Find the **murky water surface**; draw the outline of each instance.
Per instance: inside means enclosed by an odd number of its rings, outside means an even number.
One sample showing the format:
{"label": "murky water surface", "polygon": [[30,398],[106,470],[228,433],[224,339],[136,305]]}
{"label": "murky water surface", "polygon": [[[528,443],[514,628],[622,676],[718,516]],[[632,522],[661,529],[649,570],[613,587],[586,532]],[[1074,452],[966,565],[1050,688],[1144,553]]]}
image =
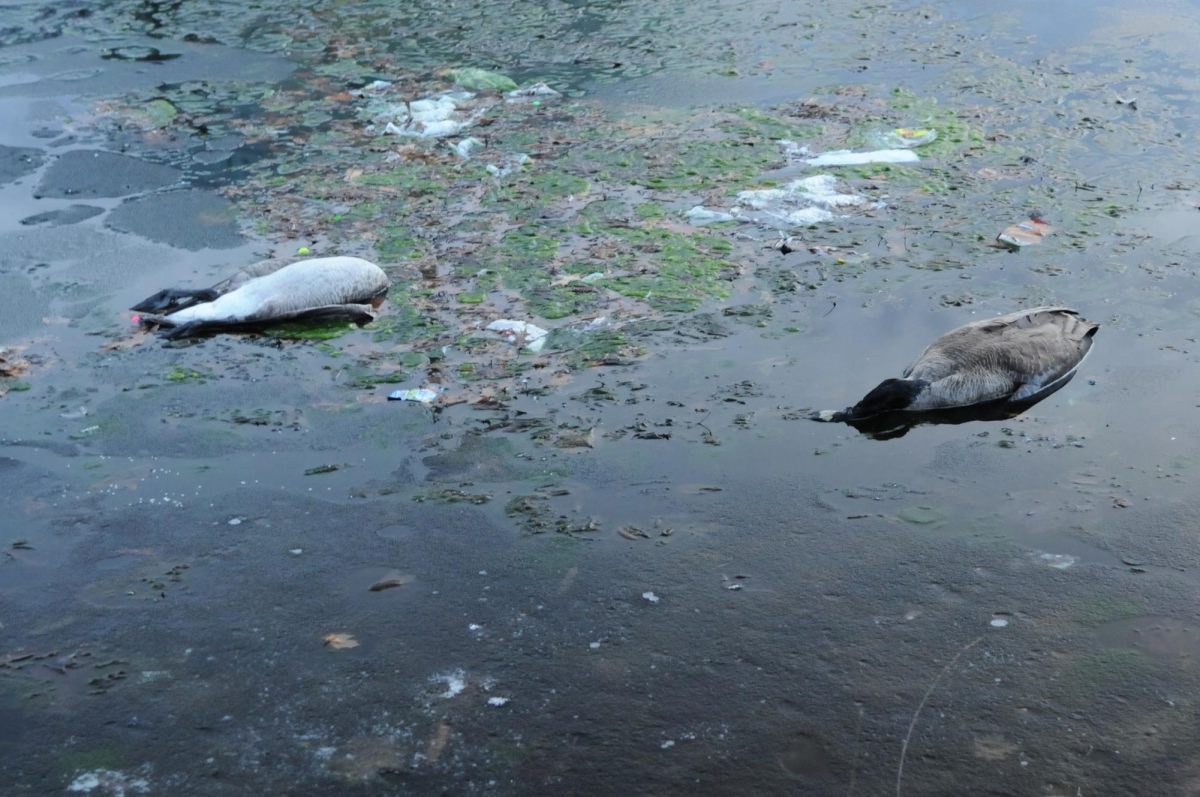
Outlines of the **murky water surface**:
{"label": "murky water surface", "polygon": [[[1192,794],[1200,780],[1197,738],[1198,459],[1196,87],[1200,6],[1182,1],[1145,4],[725,3],[152,3],[9,3],[0,14],[0,479],[9,506],[0,541],[0,780],[5,794],[858,794]],[[937,334],[968,321],[1049,302],[1073,306],[1102,328],[1076,380],[1024,414],[1004,421],[919,426],[887,441],[805,419],[811,409],[844,407],[905,366]],[[300,250],[374,257],[393,279],[389,300],[373,325],[218,336],[170,347],[136,328],[126,308],[164,286],[211,284],[257,259],[293,257]],[[745,194],[823,173],[847,199],[822,221],[699,224],[692,207],[754,215]],[[872,150],[896,127],[937,130],[915,163],[813,168],[795,151]],[[445,138],[387,135],[417,101],[456,90],[458,130]],[[994,246],[997,232],[1038,212],[1055,232],[1017,253]],[[485,330],[494,319],[527,320],[551,332],[540,345]],[[385,400],[391,389],[438,388],[433,405]],[[507,96],[542,80],[558,94]]]}

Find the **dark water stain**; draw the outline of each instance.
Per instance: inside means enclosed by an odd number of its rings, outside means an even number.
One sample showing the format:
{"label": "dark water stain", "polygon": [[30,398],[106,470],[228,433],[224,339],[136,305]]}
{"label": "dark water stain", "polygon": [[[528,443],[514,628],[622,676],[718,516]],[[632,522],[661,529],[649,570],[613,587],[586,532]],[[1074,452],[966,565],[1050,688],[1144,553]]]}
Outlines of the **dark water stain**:
{"label": "dark water stain", "polygon": [[168,61],[181,57],[181,53],[164,53],[156,47],[120,47],[109,49],[100,56],[104,60],[120,60],[137,61],[153,63]]}
{"label": "dark water stain", "polygon": [[20,224],[30,226],[37,225],[62,226],[76,224],[101,214],[105,212],[103,208],[78,204],[74,204],[64,209],[49,211],[28,216],[20,220]]}
{"label": "dark water stain", "polygon": [[126,201],[111,212],[106,219],[106,224],[115,229],[137,234],[149,239],[176,247],[191,250],[236,248],[244,243],[232,205],[224,198],[208,191],[190,190],[165,192]]}
{"label": "dark water stain", "polygon": [[0,185],[14,181],[37,170],[45,159],[45,154],[42,150],[25,147],[0,146]]}
{"label": "dark water stain", "polygon": [[46,171],[35,196],[39,198],[84,198],[123,197],[178,184],[180,180],[180,173],[171,167],[116,153],[97,150],[73,150],[61,154]]}

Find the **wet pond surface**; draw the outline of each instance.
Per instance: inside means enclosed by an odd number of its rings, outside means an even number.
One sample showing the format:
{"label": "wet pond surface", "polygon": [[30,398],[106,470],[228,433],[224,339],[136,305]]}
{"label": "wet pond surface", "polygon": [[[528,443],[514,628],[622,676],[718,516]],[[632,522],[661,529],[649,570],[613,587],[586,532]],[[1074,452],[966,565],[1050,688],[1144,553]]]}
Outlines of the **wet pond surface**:
{"label": "wet pond surface", "polygon": [[[13,4],[0,31],[0,488],[9,501],[0,570],[0,778],[9,794],[632,794],[1191,794],[1200,780],[1195,697],[1199,683],[1196,333],[1199,323],[1194,45],[1200,6],[1168,2],[1145,5],[894,4],[656,3],[341,4],[316,0],[242,10],[199,3]],[[806,419],[811,409],[842,408],[903,367],[935,336],[966,321],[1059,302],[1102,324],[1095,348],[1072,383],[1015,419],[919,426],[886,441]],[[392,278],[390,298],[372,325],[218,336],[169,347],[137,328],[126,308],[165,286],[206,286],[261,258],[292,258],[300,251],[375,258]],[[804,161],[831,149],[876,150],[896,128],[938,131],[913,163],[818,167]],[[450,97],[449,136],[411,135],[420,99]],[[1055,230],[1015,253],[994,245],[997,232],[1034,214]],[[487,331],[497,318],[530,322],[549,335]],[[432,404],[385,399],[392,389],[436,389]],[[555,93],[510,94],[543,81]]]}

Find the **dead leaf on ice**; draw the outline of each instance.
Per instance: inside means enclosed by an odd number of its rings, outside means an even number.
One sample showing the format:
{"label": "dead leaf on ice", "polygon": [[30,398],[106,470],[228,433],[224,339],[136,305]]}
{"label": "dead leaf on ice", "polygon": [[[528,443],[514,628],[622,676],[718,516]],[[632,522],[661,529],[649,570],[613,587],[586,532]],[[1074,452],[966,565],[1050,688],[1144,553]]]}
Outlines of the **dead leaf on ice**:
{"label": "dead leaf on ice", "polygon": [[16,352],[11,349],[0,348],[0,377],[14,377],[18,376],[28,369],[30,364],[28,360],[16,356]]}
{"label": "dead leaf on ice", "polygon": [[402,574],[396,571],[391,571],[377,581],[369,587],[369,591],[376,592],[386,590],[390,588],[400,587],[410,583],[414,580],[412,575]]}
{"label": "dead leaf on ice", "polygon": [[105,351],[113,351],[130,349],[145,343],[150,337],[149,331],[140,329],[129,337],[111,341],[102,345],[101,349]]}
{"label": "dead leaf on ice", "polygon": [[336,649],[348,649],[358,647],[359,643],[352,634],[341,632],[326,634],[323,638],[325,646]]}

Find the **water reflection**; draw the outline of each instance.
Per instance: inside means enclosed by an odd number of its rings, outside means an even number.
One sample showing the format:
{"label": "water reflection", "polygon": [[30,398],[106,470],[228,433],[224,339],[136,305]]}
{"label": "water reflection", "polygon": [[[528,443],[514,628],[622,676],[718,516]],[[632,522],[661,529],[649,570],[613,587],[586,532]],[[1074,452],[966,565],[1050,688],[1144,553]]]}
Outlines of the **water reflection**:
{"label": "water reflection", "polygon": [[1013,419],[1026,411],[1067,384],[1073,378],[1072,374],[1031,397],[1021,401],[1002,399],[972,406],[920,412],[894,412],[875,415],[867,418],[844,421],[867,437],[877,440],[888,440],[902,437],[915,427],[928,424],[959,424],[975,421],[1001,421]]}

